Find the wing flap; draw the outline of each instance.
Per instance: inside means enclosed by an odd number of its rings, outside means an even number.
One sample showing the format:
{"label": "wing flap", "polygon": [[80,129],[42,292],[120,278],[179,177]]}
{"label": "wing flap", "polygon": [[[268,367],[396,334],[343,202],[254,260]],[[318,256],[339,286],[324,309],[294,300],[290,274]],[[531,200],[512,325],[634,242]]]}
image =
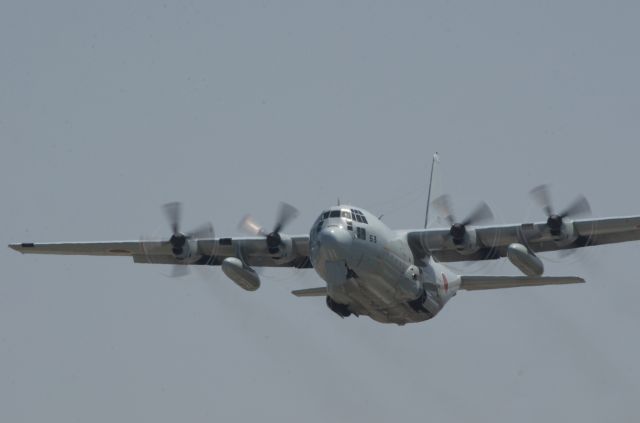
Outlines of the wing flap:
{"label": "wing flap", "polygon": [[542,276],[538,277],[518,276],[460,276],[460,289],[469,290],[483,290],[530,286],[555,285],[579,283],[583,283],[586,281],[579,277],[561,276],[563,277],[546,277]]}

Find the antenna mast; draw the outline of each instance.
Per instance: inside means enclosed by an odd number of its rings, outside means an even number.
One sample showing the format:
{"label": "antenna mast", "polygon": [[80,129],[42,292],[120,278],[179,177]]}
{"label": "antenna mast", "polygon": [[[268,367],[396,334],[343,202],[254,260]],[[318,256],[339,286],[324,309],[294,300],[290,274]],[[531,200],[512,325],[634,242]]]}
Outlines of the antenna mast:
{"label": "antenna mast", "polygon": [[438,153],[436,152],[433,156],[430,174],[429,180],[428,193],[425,218],[424,227],[426,230],[428,223],[431,193],[433,180],[433,175],[434,171],[435,163],[439,161]]}

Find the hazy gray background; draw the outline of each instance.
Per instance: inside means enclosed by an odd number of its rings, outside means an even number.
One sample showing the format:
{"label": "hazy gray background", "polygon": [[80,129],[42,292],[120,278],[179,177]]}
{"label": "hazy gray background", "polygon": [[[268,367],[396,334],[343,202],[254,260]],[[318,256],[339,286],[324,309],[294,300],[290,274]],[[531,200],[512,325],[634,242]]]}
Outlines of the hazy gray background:
{"label": "hazy gray background", "polygon": [[[218,234],[237,235],[236,223],[248,211],[270,226],[279,200],[293,202],[302,212],[290,232],[305,233],[319,212],[339,198],[384,215],[391,228],[420,227],[423,222],[427,168],[434,150],[442,154],[442,181],[461,216],[482,198],[490,203],[500,223],[543,218],[526,193],[539,183],[552,183],[557,209],[584,192],[598,216],[640,214],[638,155],[640,128],[640,7],[638,2],[256,2],[4,1],[0,6],[0,170],[1,242],[27,241],[137,239],[141,235],[169,235],[160,206],[175,199],[185,202],[185,228],[211,219]],[[322,283],[313,271],[267,270],[260,291],[246,294],[216,269],[177,280],[166,278],[169,268],[133,264],[128,258],[24,257],[4,247],[0,250],[0,422],[225,421],[436,421],[444,422],[637,421],[640,410],[638,271],[639,243],[596,248],[560,263],[547,262],[548,274],[584,276],[587,285],[459,294],[434,321],[402,327],[381,325],[366,318],[341,320],[319,299],[296,299],[288,291]],[[507,262],[471,269],[477,273],[516,273]]]}

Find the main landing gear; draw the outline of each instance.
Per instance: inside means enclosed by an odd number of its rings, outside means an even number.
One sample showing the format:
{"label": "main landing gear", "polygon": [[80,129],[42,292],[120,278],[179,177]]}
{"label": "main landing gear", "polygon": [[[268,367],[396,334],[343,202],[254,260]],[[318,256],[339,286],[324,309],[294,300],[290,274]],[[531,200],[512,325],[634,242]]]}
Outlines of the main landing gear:
{"label": "main landing gear", "polygon": [[348,305],[341,304],[336,302],[329,296],[327,296],[326,299],[327,306],[335,313],[339,315],[339,316],[343,318],[348,317],[352,314],[348,307]]}
{"label": "main landing gear", "polygon": [[426,291],[424,290],[423,289],[421,296],[416,299],[408,302],[408,304],[414,311],[418,312],[427,313],[427,314],[432,316],[432,313],[424,307],[424,303],[427,297]]}

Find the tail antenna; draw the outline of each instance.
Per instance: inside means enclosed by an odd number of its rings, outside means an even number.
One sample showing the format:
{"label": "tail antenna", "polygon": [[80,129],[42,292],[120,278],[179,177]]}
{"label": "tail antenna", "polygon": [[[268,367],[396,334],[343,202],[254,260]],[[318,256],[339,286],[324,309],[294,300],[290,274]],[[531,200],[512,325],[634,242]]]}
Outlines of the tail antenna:
{"label": "tail antenna", "polygon": [[429,180],[428,193],[427,201],[425,218],[424,227],[426,230],[428,223],[429,213],[431,198],[432,187],[434,170],[435,166],[436,163],[439,162],[439,157],[437,151],[433,156],[430,174]]}

